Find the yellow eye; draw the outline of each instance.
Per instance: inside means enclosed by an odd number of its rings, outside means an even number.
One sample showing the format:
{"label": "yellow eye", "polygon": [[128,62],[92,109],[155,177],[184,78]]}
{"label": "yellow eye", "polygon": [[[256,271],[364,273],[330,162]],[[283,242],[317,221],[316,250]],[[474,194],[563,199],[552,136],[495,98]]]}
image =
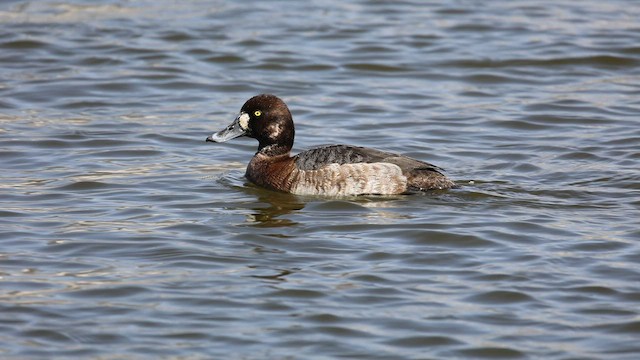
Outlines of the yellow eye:
{"label": "yellow eye", "polygon": [[261,116],[262,112],[260,110],[256,110],[254,113],[255,116],[257,117]]}

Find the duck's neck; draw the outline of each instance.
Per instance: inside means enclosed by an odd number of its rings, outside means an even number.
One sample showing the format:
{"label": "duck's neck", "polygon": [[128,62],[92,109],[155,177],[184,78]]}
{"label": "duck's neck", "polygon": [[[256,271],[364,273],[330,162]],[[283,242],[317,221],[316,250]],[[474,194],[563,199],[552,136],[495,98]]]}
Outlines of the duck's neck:
{"label": "duck's neck", "polygon": [[285,155],[289,155],[291,149],[290,147],[277,144],[270,144],[266,145],[260,144],[260,145],[256,154],[262,154],[271,157]]}

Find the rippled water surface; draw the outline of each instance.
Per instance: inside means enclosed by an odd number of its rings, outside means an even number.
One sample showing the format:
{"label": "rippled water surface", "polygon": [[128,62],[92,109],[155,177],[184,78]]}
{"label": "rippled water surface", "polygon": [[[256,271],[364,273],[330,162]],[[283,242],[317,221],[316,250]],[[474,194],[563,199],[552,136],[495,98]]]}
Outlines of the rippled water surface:
{"label": "rippled water surface", "polygon": [[[2,1],[0,7],[0,359],[62,358],[275,359],[440,359],[449,358],[638,359],[640,347],[640,5],[635,1],[302,1]],[[257,145],[251,138],[218,145],[204,142],[207,135],[228,125],[247,98],[265,92],[277,94],[290,105],[297,127],[296,151],[325,143],[350,143],[403,153],[444,167],[461,188],[410,196],[346,198],[299,197],[267,191],[247,183],[242,174]]]}

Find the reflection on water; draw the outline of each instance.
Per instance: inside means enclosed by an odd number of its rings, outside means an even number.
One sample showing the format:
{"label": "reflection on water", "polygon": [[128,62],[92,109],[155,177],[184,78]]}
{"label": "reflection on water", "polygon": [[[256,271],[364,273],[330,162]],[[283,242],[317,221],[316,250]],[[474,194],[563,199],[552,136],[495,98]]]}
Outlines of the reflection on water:
{"label": "reflection on water", "polygon": [[[63,358],[222,358],[226,359],[335,358],[391,359],[452,358],[636,359],[638,352],[639,269],[638,192],[640,61],[639,7],[632,1],[546,1],[529,4],[506,1],[428,4],[417,1],[336,1],[282,3],[274,1],[29,1],[13,0],[0,3],[0,249],[0,359]],[[302,197],[272,192],[250,185],[242,174],[257,145],[250,138],[221,146],[204,143],[205,136],[229,123],[247,97],[266,92],[278,94],[290,105],[296,124],[296,151],[327,143],[362,145],[400,153],[443,166],[461,188],[410,196],[341,198]]]}
{"label": "reflection on water", "polygon": [[255,194],[257,197],[257,207],[253,208],[254,212],[248,217],[247,221],[258,227],[277,227],[294,226],[298,223],[282,217],[295,211],[302,210],[305,205],[294,196],[287,194],[283,194],[256,189]]}

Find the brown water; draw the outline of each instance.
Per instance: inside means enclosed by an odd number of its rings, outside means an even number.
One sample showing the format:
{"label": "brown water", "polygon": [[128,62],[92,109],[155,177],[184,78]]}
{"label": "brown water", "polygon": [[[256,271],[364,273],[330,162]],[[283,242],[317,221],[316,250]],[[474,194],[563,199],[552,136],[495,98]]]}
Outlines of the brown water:
{"label": "brown water", "polygon": [[[637,359],[640,352],[640,6],[637,1],[306,1],[3,1],[0,8],[0,358],[189,359],[441,359],[448,358],[595,359]],[[328,142],[362,145],[403,153],[444,167],[462,188],[413,196],[328,199],[272,193],[247,184],[242,174],[257,145],[250,139],[218,145],[204,143],[205,136],[228,125],[246,98],[265,92],[277,94],[290,105],[297,127],[296,151]]]}

